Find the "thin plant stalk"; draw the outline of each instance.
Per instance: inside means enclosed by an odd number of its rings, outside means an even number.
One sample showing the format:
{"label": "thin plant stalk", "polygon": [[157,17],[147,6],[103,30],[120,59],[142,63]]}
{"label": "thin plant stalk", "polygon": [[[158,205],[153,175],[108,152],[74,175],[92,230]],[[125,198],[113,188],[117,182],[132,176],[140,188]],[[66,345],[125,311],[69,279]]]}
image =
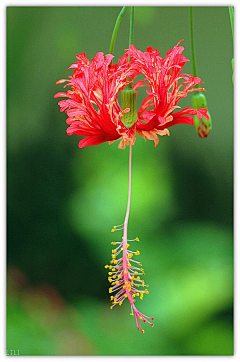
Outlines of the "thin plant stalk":
{"label": "thin plant stalk", "polygon": [[[192,63],[193,75],[195,77],[197,77],[197,69],[196,65],[195,50],[194,43],[193,26],[193,7],[189,7],[189,11],[190,25],[190,32],[191,50],[191,59]],[[197,85],[196,86],[197,88]]]}
{"label": "thin plant stalk", "polygon": [[126,6],[124,6],[120,12],[117,18],[114,29],[113,31],[111,40],[109,50],[109,54],[113,54],[115,42],[119,26],[124,13],[126,8]]}

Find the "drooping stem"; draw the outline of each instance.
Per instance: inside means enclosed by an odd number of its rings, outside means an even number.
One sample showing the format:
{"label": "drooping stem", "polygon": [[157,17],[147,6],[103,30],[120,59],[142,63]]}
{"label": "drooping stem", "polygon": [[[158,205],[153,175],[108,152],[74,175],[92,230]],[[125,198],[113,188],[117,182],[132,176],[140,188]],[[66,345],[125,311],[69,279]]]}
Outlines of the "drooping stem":
{"label": "drooping stem", "polygon": [[190,32],[191,50],[191,55],[192,55],[191,59],[192,63],[193,75],[195,77],[197,77],[197,70],[196,63],[195,52],[194,43],[193,26],[193,17],[192,10],[193,12],[193,7],[189,7],[189,11],[190,25]]}
{"label": "drooping stem", "polygon": [[128,223],[129,215],[130,211],[131,195],[131,185],[132,167],[132,146],[130,143],[129,148],[129,175],[128,192],[128,198],[126,214],[124,223],[124,227],[126,225],[127,227]]}
{"label": "drooping stem", "polygon": [[[131,7],[130,18],[130,23],[129,40],[129,47],[132,43],[133,45],[134,33],[134,6]],[[127,89],[132,89],[132,83],[131,83],[126,86]]]}
{"label": "drooping stem", "polygon": [[130,26],[129,41],[129,47],[132,43],[133,45],[134,33],[134,6],[131,7],[130,20]]}
{"label": "drooping stem", "polygon": [[[232,6],[227,7],[229,8],[229,12],[231,27],[232,33],[233,49],[234,47],[234,11]],[[233,56],[231,63],[232,63],[232,81],[234,85],[234,53]]]}
{"label": "drooping stem", "polygon": [[233,7],[231,6],[227,7],[229,8],[230,24],[231,22],[232,35],[233,41],[234,43],[234,14]]}
{"label": "drooping stem", "polygon": [[[130,277],[128,270],[128,266],[127,247],[128,238],[127,234],[128,228],[128,223],[130,210],[131,196],[131,187],[132,167],[132,146],[130,143],[129,150],[129,172],[128,191],[128,195],[127,208],[124,222],[123,233],[123,267],[124,283],[128,282]],[[134,302],[130,292],[126,288],[126,293],[130,303],[133,304]]]}
{"label": "drooping stem", "polygon": [[113,54],[115,42],[119,26],[125,10],[126,8],[126,6],[124,6],[120,12],[116,21],[114,29],[112,35],[111,41],[110,43],[109,54]]}

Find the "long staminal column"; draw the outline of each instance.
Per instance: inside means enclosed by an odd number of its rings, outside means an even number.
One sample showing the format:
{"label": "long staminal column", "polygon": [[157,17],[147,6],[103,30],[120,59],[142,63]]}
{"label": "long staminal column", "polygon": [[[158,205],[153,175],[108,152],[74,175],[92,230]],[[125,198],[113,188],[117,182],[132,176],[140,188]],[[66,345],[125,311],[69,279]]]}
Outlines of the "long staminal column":
{"label": "long staminal column", "polygon": [[111,310],[117,303],[120,307],[125,299],[129,300],[131,308],[131,315],[135,315],[137,329],[144,333],[140,321],[146,322],[152,326],[154,325],[149,321],[154,319],[139,312],[135,306],[135,298],[138,297],[143,300],[143,295],[149,293],[147,289],[148,285],[141,279],[145,274],[140,261],[132,259],[135,256],[141,255],[140,254],[139,250],[133,251],[129,250],[130,242],[139,242],[139,238],[131,239],[133,240],[128,239],[128,223],[130,210],[131,194],[131,180],[132,158],[132,147],[130,144],[129,149],[129,181],[127,209],[124,223],[113,227],[112,232],[123,230],[123,236],[121,241],[113,241],[110,243],[116,247],[112,251],[112,259],[109,264],[104,267],[109,270],[108,275],[109,275],[108,280],[111,284],[109,291],[110,294],[115,293],[115,295],[111,295],[110,300],[112,301]]}

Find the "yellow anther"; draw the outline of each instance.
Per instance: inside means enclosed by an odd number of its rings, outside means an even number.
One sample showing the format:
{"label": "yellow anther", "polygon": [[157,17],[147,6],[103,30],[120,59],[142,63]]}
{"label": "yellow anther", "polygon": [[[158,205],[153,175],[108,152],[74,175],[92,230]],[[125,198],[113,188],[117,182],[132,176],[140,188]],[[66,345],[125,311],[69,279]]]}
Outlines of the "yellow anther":
{"label": "yellow anther", "polygon": [[112,267],[112,271],[115,271],[115,269],[116,268]]}
{"label": "yellow anther", "polygon": [[107,265],[105,265],[105,269],[109,268],[109,266]]}
{"label": "yellow anther", "polygon": [[127,266],[130,267],[131,267],[131,264],[129,262]]}
{"label": "yellow anther", "polygon": [[117,302],[117,298],[114,298],[114,302]]}
{"label": "yellow anther", "polygon": [[119,285],[119,281],[116,281],[115,284],[118,285]]}
{"label": "yellow anther", "polygon": [[134,280],[134,276],[131,276],[131,280]]}
{"label": "yellow anther", "polygon": [[137,272],[136,270],[134,273],[135,275],[139,273]]}
{"label": "yellow anther", "polygon": [[124,274],[127,274],[127,271],[125,269]]}
{"label": "yellow anther", "polygon": [[143,279],[142,281],[142,285],[143,287],[145,283]]}
{"label": "yellow anther", "polygon": [[112,288],[109,288],[109,293],[112,293]]}
{"label": "yellow anther", "polygon": [[118,279],[122,278],[121,277],[120,273],[118,276]]}
{"label": "yellow anther", "polygon": [[113,260],[111,260],[110,262],[112,265],[113,261]]}
{"label": "yellow anther", "polygon": [[130,258],[132,258],[133,254],[131,253],[129,253],[127,257]]}
{"label": "yellow anther", "polygon": [[116,260],[114,260],[113,263],[116,264],[119,262]]}
{"label": "yellow anther", "polygon": [[140,276],[139,276],[135,279],[140,280]]}
{"label": "yellow anther", "polygon": [[127,294],[124,294],[125,299],[127,296]]}
{"label": "yellow anther", "polygon": [[123,289],[127,288],[126,287],[126,285],[123,285]]}
{"label": "yellow anther", "polygon": [[118,226],[113,226],[114,229],[118,228],[116,227]]}
{"label": "yellow anther", "polygon": [[133,316],[135,314],[131,313],[129,314]]}
{"label": "yellow anther", "polygon": [[112,268],[112,266],[109,266],[110,271]]}
{"label": "yellow anther", "polygon": [[109,276],[108,280],[111,284],[112,280]]}
{"label": "yellow anther", "polygon": [[116,255],[112,254],[111,258],[112,256],[112,259],[116,259]]}
{"label": "yellow anther", "polygon": [[135,253],[135,255],[140,255],[140,251],[138,249]]}
{"label": "yellow anther", "polygon": [[112,245],[116,245],[116,242],[111,242]]}
{"label": "yellow anther", "polygon": [[114,232],[116,230],[112,229],[111,228],[111,232]]}
{"label": "yellow anther", "polygon": [[114,301],[113,303],[114,305],[118,303]]}
{"label": "yellow anther", "polygon": [[136,295],[134,294],[132,294],[133,299]]}
{"label": "yellow anther", "polygon": [[112,282],[111,285],[115,285],[115,282]]}
{"label": "yellow anther", "polygon": [[114,297],[112,296],[110,296],[110,300],[113,300]]}
{"label": "yellow anther", "polygon": [[115,279],[116,279],[116,275],[113,275],[112,278]]}
{"label": "yellow anther", "polygon": [[120,301],[119,304],[120,307],[122,305],[122,301]]}
{"label": "yellow anther", "polygon": [[130,245],[131,244],[126,244],[126,248],[128,248]]}
{"label": "yellow anther", "polygon": [[146,288],[145,290],[145,293],[148,294],[149,294],[149,292]]}
{"label": "yellow anther", "polygon": [[142,316],[138,317],[142,320]]}
{"label": "yellow anther", "polygon": [[112,272],[108,272],[108,275],[112,275]]}
{"label": "yellow anther", "polygon": [[143,298],[143,292],[141,292],[140,297],[141,301]]}
{"label": "yellow anther", "polygon": [[139,296],[139,293],[136,293],[136,296]]}
{"label": "yellow anther", "polygon": [[144,329],[143,331],[142,329],[142,333],[145,333]]}
{"label": "yellow anther", "polygon": [[139,242],[140,241],[138,237],[137,236],[135,240]]}
{"label": "yellow anther", "polygon": [[110,306],[110,309],[113,309],[113,306]]}

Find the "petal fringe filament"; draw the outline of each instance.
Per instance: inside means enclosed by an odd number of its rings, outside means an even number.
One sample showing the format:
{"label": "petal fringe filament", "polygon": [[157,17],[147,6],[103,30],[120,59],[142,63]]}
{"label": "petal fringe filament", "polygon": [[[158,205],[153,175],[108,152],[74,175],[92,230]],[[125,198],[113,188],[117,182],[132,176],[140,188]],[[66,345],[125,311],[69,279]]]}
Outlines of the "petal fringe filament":
{"label": "petal fringe filament", "polygon": [[[123,236],[122,241],[112,241],[111,244],[115,247],[112,250],[110,265],[105,265],[105,269],[109,269],[108,276],[108,280],[111,285],[109,289],[110,297],[112,304],[110,307],[111,309],[118,304],[120,307],[125,299],[129,300],[131,308],[131,315],[135,315],[135,318],[137,329],[144,333],[140,322],[147,322],[149,325],[154,326],[150,321],[155,319],[145,315],[138,311],[135,305],[135,298],[139,297],[142,301],[144,294],[149,294],[148,289],[147,291],[148,286],[142,278],[145,274],[141,261],[135,260],[135,256],[141,255],[139,250],[133,251],[129,249],[130,245],[129,242],[139,241],[138,237],[131,240],[126,240]],[[122,225],[114,226],[111,232],[115,232],[124,228],[123,223]]]}

